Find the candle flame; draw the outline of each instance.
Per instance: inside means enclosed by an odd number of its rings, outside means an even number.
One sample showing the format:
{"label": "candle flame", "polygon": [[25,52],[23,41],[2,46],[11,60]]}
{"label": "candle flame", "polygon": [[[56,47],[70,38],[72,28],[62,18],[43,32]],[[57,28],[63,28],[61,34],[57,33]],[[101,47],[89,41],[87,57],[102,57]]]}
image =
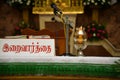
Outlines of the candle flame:
{"label": "candle flame", "polygon": [[83,30],[82,25],[79,29],[78,33],[79,35],[83,35]]}

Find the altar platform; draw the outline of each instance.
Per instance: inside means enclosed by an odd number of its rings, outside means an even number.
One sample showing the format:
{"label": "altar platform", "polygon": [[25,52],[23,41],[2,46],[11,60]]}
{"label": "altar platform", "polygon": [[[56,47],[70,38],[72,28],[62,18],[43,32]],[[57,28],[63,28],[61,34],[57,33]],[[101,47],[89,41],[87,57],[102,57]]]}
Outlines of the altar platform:
{"label": "altar platform", "polygon": [[34,58],[32,57],[26,58],[28,57],[16,58],[0,58],[0,75],[1,77],[10,76],[31,76],[29,75],[36,76],[78,76],[95,77],[105,77],[116,78],[120,78],[120,63],[119,65],[120,58],[118,57],[79,57],[61,56],[56,56],[54,57],[38,57]]}

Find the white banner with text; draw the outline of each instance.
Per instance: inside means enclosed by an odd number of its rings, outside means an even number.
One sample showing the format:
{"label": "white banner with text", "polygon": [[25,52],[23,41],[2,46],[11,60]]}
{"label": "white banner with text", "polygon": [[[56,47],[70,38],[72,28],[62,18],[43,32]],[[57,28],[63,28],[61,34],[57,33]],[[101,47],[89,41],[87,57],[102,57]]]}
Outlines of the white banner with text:
{"label": "white banner with text", "polygon": [[29,57],[39,57],[44,56],[48,57],[55,56],[55,43],[54,39],[0,39],[0,57],[3,58],[13,58],[22,57],[20,58],[24,57],[28,58]]}

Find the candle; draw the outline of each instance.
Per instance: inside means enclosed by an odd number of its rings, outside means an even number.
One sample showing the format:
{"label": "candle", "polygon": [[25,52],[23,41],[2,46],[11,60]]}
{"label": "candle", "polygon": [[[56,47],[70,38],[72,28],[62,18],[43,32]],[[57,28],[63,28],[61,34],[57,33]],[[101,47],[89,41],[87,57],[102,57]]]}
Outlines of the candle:
{"label": "candle", "polygon": [[78,39],[77,40],[79,44],[82,44],[83,42],[83,30],[82,25],[79,29],[78,34]]}

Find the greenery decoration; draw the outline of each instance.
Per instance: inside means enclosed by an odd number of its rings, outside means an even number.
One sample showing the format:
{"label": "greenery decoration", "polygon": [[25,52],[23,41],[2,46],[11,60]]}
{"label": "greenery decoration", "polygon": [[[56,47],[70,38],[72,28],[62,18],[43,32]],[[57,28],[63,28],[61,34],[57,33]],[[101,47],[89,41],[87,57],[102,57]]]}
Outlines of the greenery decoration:
{"label": "greenery decoration", "polygon": [[34,6],[34,0],[7,0],[7,3],[11,6],[18,9],[29,8],[33,6]]}
{"label": "greenery decoration", "polygon": [[34,30],[38,30],[36,28],[36,24],[35,26],[34,22],[27,23],[23,20],[19,21],[16,25],[14,29],[14,34],[12,35],[21,35],[21,30],[27,28],[33,29]]}
{"label": "greenery decoration", "polygon": [[97,24],[99,23],[92,21],[94,22],[90,22],[92,23],[86,25],[85,28],[86,33],[87,33],[88,40],[93,41],[103,40],[104,39],[108,37],[107,30],[106,32],[105,25],[101,24]]}
{"label": "greenery decoration", "polygon": [[14,35],[21,35],[21,29],[24,29],[30,26],[30,25],[26,23],[22,20],[23,21],[18,22],[17,27],[16,25]]}

